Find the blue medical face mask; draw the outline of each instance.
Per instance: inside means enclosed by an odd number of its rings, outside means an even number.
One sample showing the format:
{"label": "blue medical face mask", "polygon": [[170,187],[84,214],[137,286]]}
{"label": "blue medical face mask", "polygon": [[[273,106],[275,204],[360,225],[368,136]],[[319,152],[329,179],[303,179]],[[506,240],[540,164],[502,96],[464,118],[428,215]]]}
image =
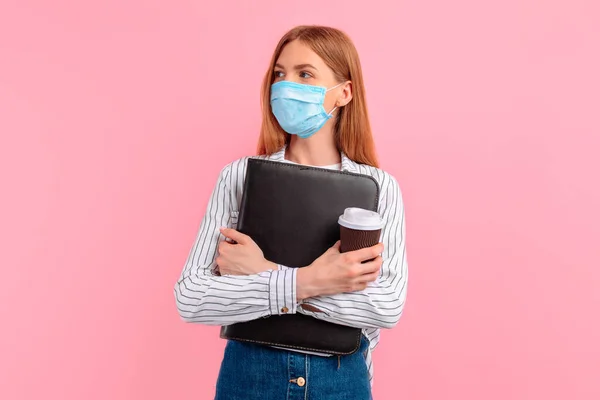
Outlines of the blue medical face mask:
{"label": "blue medical face mask", "polygon": [[333,113],[337,107],[327,113],[323,106],[326,92],[342,85],[341,83],[329,89],[319,86],[308,85],[287,81],[281,81],[272,84],[271,89],[271,100],[270,100],[272,111],[283,130],[290,134],[299,135],[297,136],[304,139],[311,136],[323,127],[324,124],[331,118]]}

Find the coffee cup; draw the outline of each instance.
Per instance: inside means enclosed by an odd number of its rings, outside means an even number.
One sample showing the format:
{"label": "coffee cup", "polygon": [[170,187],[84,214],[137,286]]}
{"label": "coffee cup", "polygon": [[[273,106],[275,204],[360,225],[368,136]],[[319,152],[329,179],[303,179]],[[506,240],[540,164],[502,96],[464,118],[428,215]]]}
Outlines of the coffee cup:
{"label": "coffee cup", "polygon": [[344,213],[340,216],[338,222],[340,226],[340,240],[341,238],[340,251],[342,253],[361,249],[366,247],[370,247],[379,243],[379,241],[384,222],[380,215],[376,212],[360,208],[353,207],[345,209]]}

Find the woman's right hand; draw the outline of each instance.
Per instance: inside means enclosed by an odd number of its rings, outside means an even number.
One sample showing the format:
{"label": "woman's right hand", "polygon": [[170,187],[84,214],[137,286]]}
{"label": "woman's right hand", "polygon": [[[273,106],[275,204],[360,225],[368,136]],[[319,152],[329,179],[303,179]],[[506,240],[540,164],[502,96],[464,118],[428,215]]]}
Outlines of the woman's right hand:
{"label": "woman's right hand", "polygon": [[380,255],[383,251],[383,244],[380,243],[374,246],[350,252],[340,253],[340,241],[329,249],[309,266],[299,269],[297,273],[297,300],[301,300],[312,297],[364,290],[370,282],[375,281],[378,277],[382,263],[382,259]]}

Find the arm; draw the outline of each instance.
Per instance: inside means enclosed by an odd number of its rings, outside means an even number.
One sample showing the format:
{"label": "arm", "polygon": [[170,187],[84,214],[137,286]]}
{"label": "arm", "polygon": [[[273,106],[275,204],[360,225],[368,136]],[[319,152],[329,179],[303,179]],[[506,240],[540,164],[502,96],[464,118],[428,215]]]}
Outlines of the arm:
{"label": "arm", "polygon": [[323,296],[310,297],[302,302],[299,312],[320,319],[343,325],[361,328],[391,328],[396,325],[402,313],[407,293],[407,281],[408,277],[406,255],[405,238],[404,208],[399,187],[392,177],[386,193],[380,201],[379,211],[386,223],[382,233],[382,240],[384,244],[383,263],[378,277],[374,282],[370,282],[364,290]]}
{"label": "arm", "polygon": [[231,204],[233,196],[229,186],[231,169],[228,165],[221,173],[216,186],[212,194],[194,244],[191,249],[181,275],[174,288],[174,293],[179,314],[184,321],[212,325],[228,325],[234,323],[247,321],[267,316],[283,314],[285,310],[288,314],[296,312],[296,272],[287,270],[269,270],[250,275],[236,275],[218,276],[216,263],[218,244],[223,239],[218,228],[228,225],[231,213]]}

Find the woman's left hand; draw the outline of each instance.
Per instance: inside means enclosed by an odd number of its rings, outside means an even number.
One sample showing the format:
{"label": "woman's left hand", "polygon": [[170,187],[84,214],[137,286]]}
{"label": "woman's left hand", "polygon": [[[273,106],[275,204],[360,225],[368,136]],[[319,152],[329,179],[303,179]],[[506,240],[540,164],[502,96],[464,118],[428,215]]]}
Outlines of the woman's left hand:
{"label": "woman's left hand", "polygon": [[218,247],[219,254],[216,260],[221,275],[250,275],[255,274],[269,270],[274,270],[279,269],[277,265],[265,259],[262,251],[256,243],[248,236],[230,228],[221,228],[220,231],[226,238],[236,242],[233,243],[226,241],[221,242]]}

